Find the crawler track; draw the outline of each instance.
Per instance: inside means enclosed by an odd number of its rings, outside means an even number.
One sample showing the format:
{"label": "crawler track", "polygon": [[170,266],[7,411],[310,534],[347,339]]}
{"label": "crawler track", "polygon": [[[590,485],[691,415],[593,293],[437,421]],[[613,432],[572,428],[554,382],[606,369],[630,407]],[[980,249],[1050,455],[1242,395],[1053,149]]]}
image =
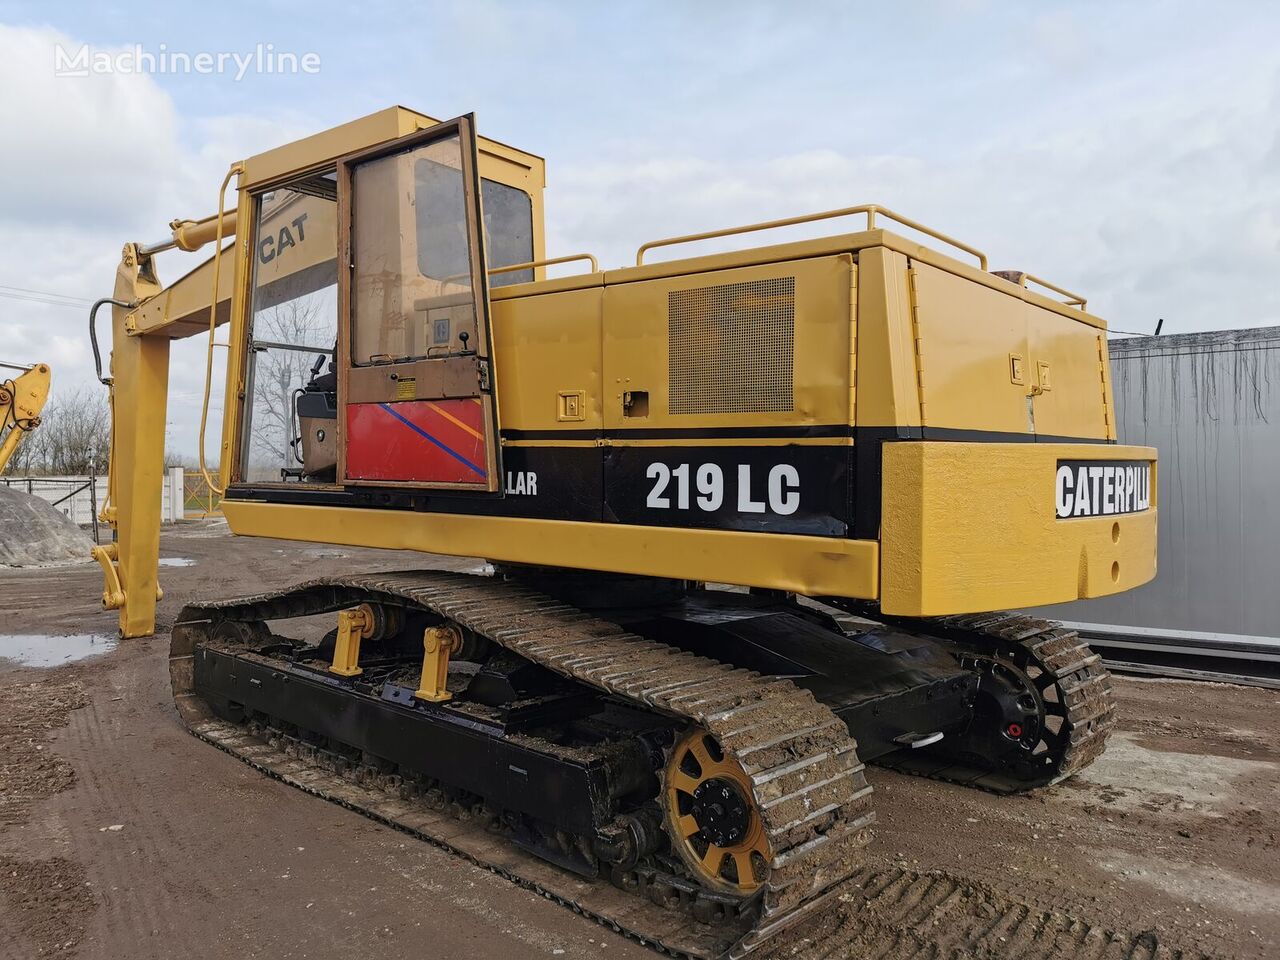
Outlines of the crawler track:
{"label": "crawler track", "polygon": [[[285,592],[188,606],[173,629],[171,673],[176,704],[190,731],[271,775],[445,847],[641,941],[685,957],[742,956],[832,901],[859,867],[874,818],[862,765],[844,723],[809,693],[786,681],[731,667],[638,636],[529,589],[492,579],[440,572],[413,572],[316,580]],[[214,631],[221,623],[269,621],[341,610],[364,601],[408,605],[436,613],[556,673],[647,710],[708,730],[748,774],[773,857],[764,884],[737,915],[751,924],[708,926],[679,911],[657,906],[603,883],[588,883],[500,843],[483,825],[455,819],[402,792],[385,770],[345,770],[278,731],[233,724],[213,716],[193,687],[196,648],[214,642]],[[679,904],[691,897],[668,889],[655,898]]]}
{"label": "crawler track", "polygon": [[1115,706],[1110,673],[1077,632],[1053,621],[1017,614],[999,612],[917,620],[888,620],[920,633],[945,640],[976,656],[1006,662],[1028,677],[1045,712],[1058,719],[1057,730],[1046,730],[1042,747],[1016,766],[997,770],[971,761],[945,742],[922,751],[902,751],[876,761],[881,765],[915,775],[950,781],[999,793],[1021,792],[1055,783],[1078,772],[1100,756],[1115,722]]}

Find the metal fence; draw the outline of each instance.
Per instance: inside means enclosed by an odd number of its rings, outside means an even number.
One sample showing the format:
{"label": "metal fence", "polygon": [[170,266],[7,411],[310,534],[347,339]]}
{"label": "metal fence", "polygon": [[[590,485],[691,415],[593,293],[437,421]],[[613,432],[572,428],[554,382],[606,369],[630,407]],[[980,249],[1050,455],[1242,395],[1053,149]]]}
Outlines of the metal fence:
{"label": "metal fence", "polygon": [[[98,515],[107,487],[106,477],[94,475],[37,477],[0,476],[0,483],[42,498],[58,509],[80,526],[92,529],[98,540]],[[188,511],[188,499],[186,495],[185,472],[180,466],[166,471],[160,495],[163,522],[174,522],[185,518]],[[196,509],[196,515],[204,515]]]}
{"label": "metal fence", "polygon": [[190,518],[205,517],[217,512],[221,498],[212,488],[200,471],[184,472],[183,483],[183,508],[185,516]]}
{"label": "metal fence", "polygon": [[1138,628],[1131,633],[1212,643],[1262,640],[1280,644],[1280,500],[1275,491],[1280,469],[1280,327],[1113,340],[1110,351],[1120,441],[1158,447],[1157,506],[1159,513],[1158,574],[1154,581],[1126,594],[1046,608],[1045,612],[1058,619],[1104,629]]}

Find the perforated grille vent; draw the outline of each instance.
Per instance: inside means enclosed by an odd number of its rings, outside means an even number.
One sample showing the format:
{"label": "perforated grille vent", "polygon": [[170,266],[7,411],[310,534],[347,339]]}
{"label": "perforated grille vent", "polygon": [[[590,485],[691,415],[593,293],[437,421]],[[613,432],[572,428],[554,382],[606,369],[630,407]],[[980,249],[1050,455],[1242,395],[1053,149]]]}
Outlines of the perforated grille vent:
{"label": "perforated grille vent", "polygon": [[698,414],[789,411],[793,409],[795,277],[776,278],[669,292],[669,414]]}

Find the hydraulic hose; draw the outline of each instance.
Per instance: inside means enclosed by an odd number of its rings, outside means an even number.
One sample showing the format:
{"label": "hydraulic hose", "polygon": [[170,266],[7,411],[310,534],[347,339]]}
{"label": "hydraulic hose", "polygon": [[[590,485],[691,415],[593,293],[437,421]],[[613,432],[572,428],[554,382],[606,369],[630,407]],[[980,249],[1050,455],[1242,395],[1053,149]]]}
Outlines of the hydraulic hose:
{"label": "hydraulic hose", "polygon": [[112,298],[103,298],[98,300],[92,305],[89,316],[89,331],[97,378],[103,385],[111,386],[111,379],[102,377],[100,348],[98,342],[96,332],[96,315],[101,306],[108,304],[131,310],[137,306],[137,302],[128,302]]}

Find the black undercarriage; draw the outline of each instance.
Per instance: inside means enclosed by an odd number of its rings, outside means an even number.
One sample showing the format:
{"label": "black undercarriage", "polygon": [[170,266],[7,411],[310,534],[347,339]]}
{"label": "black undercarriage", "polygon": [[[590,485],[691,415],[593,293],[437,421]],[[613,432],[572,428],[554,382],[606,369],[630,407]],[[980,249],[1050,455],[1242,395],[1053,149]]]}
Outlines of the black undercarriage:
{"label": "black undercarriage", "polygon": [[[613,838],[618,815],[636,815],[657,793],[656,769],[677,725],[564,678],[499,647],[479,642],[450,664],[448,704],[427,703],[414,697],[422,664],[421,629],[427,621],[420,616],[397,635],[366,644],[359,677],[343,678],[329,672],[334,632],[314,644],[273,635],[273,642],[248,648],[208,645],[196,653],[194,686],[219,716],[237,722],[256,714],[289,724],[312,737],[342,744],[483,799],[497,809],[524,813],[543,832],[561,830],[579,837]],[[963,730],[972,716],[978,676],[962,667],[946,644],[856,619],[837,610],[798,603],[794,598],[717,590],[683,590],[658,581],[660,604],[648,583],[641,594],[619,594],[636,583],[614,581],[609,597],[631,604],[609,608],[609,619],[640,635],[719,661],[788,680],[810,691],[848,725],[864,760],[911,748],[911,740]],[[560,864],[588,874],[597,870],[588,857],[566,856],[556,847]]]}
{"label": "black undercarriage", "polygon": [[[228,735],[203,726],[209,716],[339,776],[352,776],[476,823],[556,866],[671,906],[728,937],[765,937],[810,911],[837,888],[823,862],[851,869],[874,821],[860,759],[1003,792],[1033,789],[1078,769],[1100,753],[1112,720],[1108,678],[1076,634],[1036,619],[1006,613],[898,623],[863,605],[834,598],[822,602],[771,592],[712,589],[683,582],[507,566],[494,579],[425,572],[316,581],[283,593],[186,608],[175,630],[171,668],[179,709],[194,731],[217,742]],[[332,613],[364,604],[373,612],[354,677],[337,674]],[[427,683],[423,638],[442,626],[458,631],[443,703],[421,695]],[[787,867],[802,851],[814,868]],[[697,941],[686,929],[669,943]],[[795,898],[800,876],[813,890]]]}

